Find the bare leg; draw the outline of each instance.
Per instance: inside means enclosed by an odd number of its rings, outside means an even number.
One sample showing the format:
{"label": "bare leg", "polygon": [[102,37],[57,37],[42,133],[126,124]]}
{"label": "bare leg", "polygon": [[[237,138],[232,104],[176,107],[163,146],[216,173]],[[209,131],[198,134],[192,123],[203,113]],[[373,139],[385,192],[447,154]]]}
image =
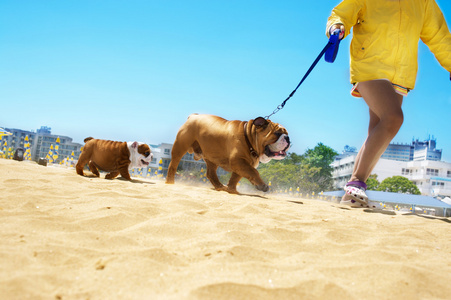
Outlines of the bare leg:
{"label": "bare leg", "polygon": [[[379,122],[380,120],[375,113],[370,110],[372,109],[369,109],[369,118],[370,116],[368,131],[368,135],[369,137],[370,133]],[[354,170],[359,168],[360,160],[362,151],[359,151],[355,159],[354,168]],[[351,177],[351,180],[356,180],[355,178],[353,179]]]}
{"label": "bare leg", "polygon": [[390,82],[383,80],[373,80],[358,83],[358,89],[360,93],[369,107],[370,119],[368,131],[368,137],[357,155],[351,181],[360,181],[365,182],[368,178],[379,159],[399,130],[403,122],[402,102],[403,97],[396,93]]}

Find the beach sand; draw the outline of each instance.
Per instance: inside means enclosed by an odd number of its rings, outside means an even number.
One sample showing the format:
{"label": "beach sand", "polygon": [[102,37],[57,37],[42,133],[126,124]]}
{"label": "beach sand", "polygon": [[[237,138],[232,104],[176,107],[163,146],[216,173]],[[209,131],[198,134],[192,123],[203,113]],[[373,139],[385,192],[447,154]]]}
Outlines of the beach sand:
{"label": "beach sand", "polygon": [[138,179],[133,182],[77,176],[74,169],[41,166],[33,162],[22,162],[0,159],[1,190],[0,197],[0,299],[451,299],[451,219],[446,218],[345,208],[331,202],[252,192],[252,195],[235,195],[214,191],[209,184],[195,187],[178,182],[174,185],[166,185],[163,181]]}

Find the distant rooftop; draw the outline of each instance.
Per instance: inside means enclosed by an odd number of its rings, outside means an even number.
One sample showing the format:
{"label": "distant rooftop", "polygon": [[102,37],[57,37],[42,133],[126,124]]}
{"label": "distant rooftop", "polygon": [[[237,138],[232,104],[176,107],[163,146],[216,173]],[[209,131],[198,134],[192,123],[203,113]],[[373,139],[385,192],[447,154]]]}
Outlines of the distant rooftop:
{"label": "distant rooftop", "polygon": [[51,134],[51,128],[46,126],[41,126],[41,128],[39,129],[37,129],[37,133],[40,134]]}

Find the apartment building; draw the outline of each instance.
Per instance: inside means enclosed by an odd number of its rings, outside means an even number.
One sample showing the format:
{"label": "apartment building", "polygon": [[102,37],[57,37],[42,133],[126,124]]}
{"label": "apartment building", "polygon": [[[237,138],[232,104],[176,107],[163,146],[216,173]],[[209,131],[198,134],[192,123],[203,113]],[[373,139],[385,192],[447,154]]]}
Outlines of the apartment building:
{"label": "apartment building", "polygon": [[25,139],[28,135],[28,139],[30,146],[32,160],[37,161],[41,158],[45,158],[52,146],[55,148],[58,138],[60,139],[57,163],[61,161],[65,158],[70,157],[73,151],[75,158],[78,158],[82,144],[76,143],[73,142],[71,137],[51,134],[51,127],[41,126],[41,128],[36,130],[36,132],[19,129],[9,128],[4,129],[13,134],[9,136],[4,136],[1,142],[3,146],[5,140],[8,146],[13,152],[18,148],[25,148]]}
{"label": "apartment building", "polygon": [[[435,149],[436,143],[436,139],[429,139],[424,141],[415,140],[410,144],[391,144],[376,165],[372,173],[377,175],[380,182],[386,178],[394,176],[403,176],[415,183],[423,195],[445,197],[451,197],[451,163],[441,161],[442,150]],[[335,160],[331,165],[334,169],[332,174],[334,181],[334,188],[341,189],[350,180],[357,152],[355,150],[348,147],[341,155],[337,156]]]}

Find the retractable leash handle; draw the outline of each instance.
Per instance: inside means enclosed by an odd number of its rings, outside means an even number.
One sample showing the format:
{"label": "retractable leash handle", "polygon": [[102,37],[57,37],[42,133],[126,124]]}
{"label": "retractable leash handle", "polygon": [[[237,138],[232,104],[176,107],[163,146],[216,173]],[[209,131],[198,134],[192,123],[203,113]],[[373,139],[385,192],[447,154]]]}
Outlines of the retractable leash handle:
{"label": "retractable leash handle", "polygon": [[330,46],[328,48],[325,53],[325,61],[331,63],[335,61],[338,51],[340,42],[340,38],[339,38],[341,31],[340,29],[335,29],[330,36],[329,41]]}

